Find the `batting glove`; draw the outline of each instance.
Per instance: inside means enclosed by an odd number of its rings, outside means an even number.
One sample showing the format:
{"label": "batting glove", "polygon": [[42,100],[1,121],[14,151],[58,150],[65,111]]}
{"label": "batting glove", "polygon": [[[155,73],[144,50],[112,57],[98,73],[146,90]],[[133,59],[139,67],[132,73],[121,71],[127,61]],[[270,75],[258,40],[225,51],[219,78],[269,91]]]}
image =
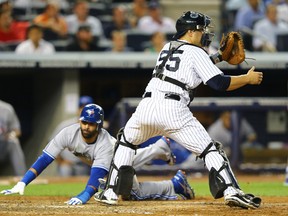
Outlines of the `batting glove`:
{"label": "batting glove", "polygon": [[19,182],[11,189],[9,189],[1,191],[0,193],[6,195],[14,194],[18,194],[18,192],[21,196],[22,195],[24,194],[24,190],[26,185],[24,182]]}
{"label": "batting glove", "polygon": [[72,198],[68,201],[64,203],[67,203],[69,205],[81,205],[82,203],[82,202],[79,198],[75,197]]}

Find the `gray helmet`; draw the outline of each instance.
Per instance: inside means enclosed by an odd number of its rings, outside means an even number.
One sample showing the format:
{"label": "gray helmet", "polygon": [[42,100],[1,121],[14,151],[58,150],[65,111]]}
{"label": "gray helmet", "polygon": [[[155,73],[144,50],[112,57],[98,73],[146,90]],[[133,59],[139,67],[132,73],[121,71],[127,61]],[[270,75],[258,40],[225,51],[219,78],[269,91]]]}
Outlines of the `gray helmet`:
{"label": "gray helmet", "polygon": [[182,36],[189,30],[204,30],[208,27],[211,22],[211,18],[201,13],[192,11],[187,11],[189,12],[185,12],[180,18],[179,17],[176,23],[176,28],[177,32],[173,37],[173,39],[178,39]]}

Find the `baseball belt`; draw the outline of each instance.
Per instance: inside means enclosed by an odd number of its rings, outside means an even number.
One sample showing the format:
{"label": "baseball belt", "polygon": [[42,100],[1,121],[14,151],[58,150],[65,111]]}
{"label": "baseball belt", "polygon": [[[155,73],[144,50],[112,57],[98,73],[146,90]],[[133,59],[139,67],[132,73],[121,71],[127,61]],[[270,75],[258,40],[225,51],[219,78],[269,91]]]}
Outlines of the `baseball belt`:
{"label": "baseball belt", "polygon": [[[179,95],[171,93],[165,93],[164,98],[167,99],[172,99],[178,101],[182,100],[181,99]],[[151,97],[152,96],[152,92],[145,92],[143,96],[143,98]]]}

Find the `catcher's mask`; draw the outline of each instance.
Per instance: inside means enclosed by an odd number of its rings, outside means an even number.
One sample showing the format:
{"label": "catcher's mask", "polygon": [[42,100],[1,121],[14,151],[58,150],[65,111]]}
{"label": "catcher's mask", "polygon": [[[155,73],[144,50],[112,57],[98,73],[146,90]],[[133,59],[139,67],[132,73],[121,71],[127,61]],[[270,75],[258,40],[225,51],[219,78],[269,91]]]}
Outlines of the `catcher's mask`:
{"label": "catcher's mask", "polygon": [[204,32],[201,40],[201,44],[204,46],[209,46],[211,42],[214,35],[215,34],[209,33],[209,30],[211,22],[211,18],[208,16],[201,13],[192,11],[187,11],[189,12],[185,12],[180,18],[179,17],[176,23],[176,28],[177,32],[173,37],[174,40],[178,39],[182,36],[189,30],[197,30],[202,31]]}
{"label": "catcher's mask", "polygon": [[103,109],[99,105],[93,104],[88,104],[82,109],[81,114],[79,120],[82,121],[97,124],[98,126],[98,130],[102,128],[104,119],[104,113]]}

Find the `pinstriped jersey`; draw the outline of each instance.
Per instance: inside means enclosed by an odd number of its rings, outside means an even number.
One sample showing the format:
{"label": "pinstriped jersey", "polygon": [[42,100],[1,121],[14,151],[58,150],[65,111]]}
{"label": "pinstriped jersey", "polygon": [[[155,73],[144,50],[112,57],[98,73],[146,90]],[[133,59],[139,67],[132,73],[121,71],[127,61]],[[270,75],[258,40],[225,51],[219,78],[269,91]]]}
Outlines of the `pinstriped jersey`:
{"label": "pinstriped jersey", "polygon": [[117,140],[109,134],[103,127],[98,135],[97,139],[94,143],[88,144],[83,140],[79,123],[76,123],[61,130],[47,145],[43,151],[50,156],[55,159],[65,148],[72,152],[76,156],[80,158],[85,162],[92,165],[92,167],[96,167],[104,169],[108,171],[109,169],[113,154],[114,149],[114,145]]}
{"label": "pinstriped jersey", "polygon": [[[209,55],[201,48],[190,44],[185,44],[176,49],[169,58],[164,67],[163,74],[184,83],[190,88],[194,89],[203,82],[205,85],[208,80],[217,75],[223,73],[218,67],[214,65],[210,59]],[[146,92],[152,92],[155,90],[163,92],[170,92],[178,94],[185,98],[189,99],[188,92],[184,90],[180,87],[167,81],[163,81],[158,78],[152,78],[148,84],[146,88]],[[160,65],[163,60],[168,53],[169,49],[170,43],[167,43],[159,54],[156,65]],[[154,69],[153,74],[157,71]]]}

